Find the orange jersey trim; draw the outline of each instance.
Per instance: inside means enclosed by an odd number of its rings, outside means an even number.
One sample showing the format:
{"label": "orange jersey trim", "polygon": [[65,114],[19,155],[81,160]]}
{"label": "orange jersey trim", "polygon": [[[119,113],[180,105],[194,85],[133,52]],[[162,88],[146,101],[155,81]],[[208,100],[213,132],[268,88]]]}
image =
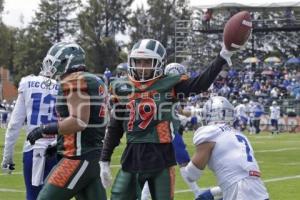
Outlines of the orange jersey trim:
{"label": "orange jersey trim", "polygon": [[152,90],[148,92],[143,92],[135,93],[128,95],[129,100],[132,100],[140,98],[143,99],[150,98],[159,93],[155,90]]}
{"label": "orange jersey trim", "polygon": [[148,81],[142,82],[136,81],[129,76],[129,80],[133,83],[134,86],[142,91],[143,91],[155,83],[158,78],[161,78],[159,77],[158,77],[155,79]]}
{"label": "orange jersey trim", "polygon": [[67,156],[71,157],[69,156],[74,156],[75,154],[76,149],[75,146],[75,134],[67,134],[63,136],[64,138],[64,142],[63,144],[64,148],[63,155]]}
{"label": "orange jersey trim", "polygon": [[156,126],[156,130],[159,138],[160,143],[171,143],[172,139],[171,137],[171,133],[170,126],[168,121],[163,121],[161,122]]}
{"label": "orange jersey trim", "polygon": [[69,181],[72,176],[80,164],[80,160],[74,160],[63,158],[62,160],[54,170],[51,174],[47,182],[49,182],[48,183],[61,188],[64,188]]}

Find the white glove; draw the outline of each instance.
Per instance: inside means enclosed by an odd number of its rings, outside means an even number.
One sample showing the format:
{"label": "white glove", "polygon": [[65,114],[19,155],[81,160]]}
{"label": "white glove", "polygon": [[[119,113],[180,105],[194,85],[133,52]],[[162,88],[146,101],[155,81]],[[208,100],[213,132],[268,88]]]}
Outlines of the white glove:
{"label": "white glove", "polygon": [[110,164],[109,162],[105,162],[101,161],[99,162],[100,166],[100,173],[101,181],[105,189],[109,188],[112,184],[112,177],[110,168]]}
{"label": "white glove", "polygon": [[2,172],[7,174],[11,174],[14,169],[15,171],[15,166],[14,168],[15,164],[13,163],[13,159],[11,158],[7,159],[9,158],[4,158],[1,164]]}
{"label": "white glove", "polygon": [[220,54],[221,57],[225,59],[228,65],[228,66],[232,66],[231,56],[232,56],[234,52],[232,51],[227,50],[224,44],[222,44],[222,48]]}

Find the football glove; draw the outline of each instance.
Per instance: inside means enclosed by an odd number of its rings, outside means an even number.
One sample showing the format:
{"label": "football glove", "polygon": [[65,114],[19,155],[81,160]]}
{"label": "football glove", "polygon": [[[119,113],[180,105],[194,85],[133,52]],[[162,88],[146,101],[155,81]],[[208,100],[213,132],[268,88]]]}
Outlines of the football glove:
{"label": "football glove", "polygon": [[99,162],[100,166],[100,173],[101,181],[105,189],[109,188],[112,184],[112,177],[110,167],[110,163],[108,162],[101,161]]}
{"label": "football glove", "polygon": [[12,162],[8,162],[4,160],[3,160],[1,164],[2,172],[4,173],[11,174],[15,169],[15,164]]}
{"label": "football glove", "polygon": [[27,139],[30,143],[32,145],[34,145],[36,140],[37,140],[44,137],[47,138],[52,138],[54,134],[58,134],[58,123],[52,123],[45,125],[41,125],[41,126],[34,129],[28,134]]}
{"label": "football glove", "polygon": [[197,197],[196,200],[214,200],[214,197],[211,192],[209,188],[208,190],[206,190]]}
{"label": "football glove", "polygon": [[221,57],[225,59],[228,65],[228,66],[232,66],[231,56],[232,56],[234,52],[232,51],[227,50],[224,44],[222,44],[222,48],[220,54]]}

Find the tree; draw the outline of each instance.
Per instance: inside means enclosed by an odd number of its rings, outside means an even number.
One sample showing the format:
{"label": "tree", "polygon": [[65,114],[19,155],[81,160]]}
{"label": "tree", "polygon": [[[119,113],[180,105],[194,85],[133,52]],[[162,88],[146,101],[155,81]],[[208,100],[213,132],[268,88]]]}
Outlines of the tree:
{"label": "tree", "polygon": [[190,12],[188,6],[188,2],[185,0],[147,0],[149,7],[146,11],[143,7],[138,8],[134,13],[130,21],[131,28],[130,33],[131,38],[133,43],[140,39],[145,38],[150,38],[155,39],[159,41],[166,47],[167,51],[168,60],[174,60],[175,38],[174,39],[175,31],[175,21],[178,19],[189,19]]}
{"label": "tree", "polygon": [[88,5],[79,15],[79,21],[81,32],[79,39],[79,42],[86,51],[87,53],[87,63],[90,68],[95,72],[103,72],[106,67],[111,68],[111,69],[119,63],[122,62],[120,55],[120,49],[114,38],[115,34],[118,32],[124,32],[126,28],[128,21],[127,17],[130,12],[130,6],[133,0],[89,0]]}
{"label": "tree", "polygon": [[14,49],[14,57],[13,61],[15,74],[14,79],[15,84],[17,85],[22,76],[26,76],[30,74],[38,74],[40,70],[41,64],[42,66],[42,61],[46,54],[48,49],[51,45],[50,41],[46,37],[43,33],[40,32],[32,26],[29,26],[28,28],[21,30],[16,31],[15,38],[16,41]]}
{"label": "tree", "polygon": [[65,38],[69,36],[74,36],[78,27],[78,22],[76,17],[74,14],[78,9],[81,5],[81,0],[41,0],[41,3],[39,7],[39,11],[36,12],[34,20],[32,24],[38,28],[40,32],[42,32],[52,42],[58,42]]}
{"label": "tree", "polygon": [[3,48],[0,49],[0,66],[8,67],[7,68],[11,71],[12,71],[13,61],[12,63],[13,55],[14,43],[15,39],[14,38],[14,34],[16,30],[14,28],[10,28],[1,22],[0,23],[0,44],[1,44]]}
{"label": "tree", "polygon": [[25,76],[29,74],[38,74],[44,58],[49,48],[51,47],[52,43],[57,42],[75,33],[75,28],[78,24],[76,17],[73,12],[79,7],[81,0],[42,0],[38,10],[35,14],[35,17],[33,21],[27,28],[16,31],[15,36],[15,42],[13,60],[15,75],[14,80],[17,84],[21,77]]}

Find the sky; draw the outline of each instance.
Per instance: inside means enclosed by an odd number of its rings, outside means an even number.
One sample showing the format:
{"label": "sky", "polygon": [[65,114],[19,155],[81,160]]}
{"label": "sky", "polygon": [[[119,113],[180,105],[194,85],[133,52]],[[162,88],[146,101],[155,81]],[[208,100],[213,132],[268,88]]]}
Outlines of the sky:
{"label": "sky", "polygon": [[[34,13],[38,8],[38,7],[40,0],[5,0],[3,18],[4,23],[11,26],[20,27],[25,27],[31,20],[34,14]],[[287,2],[296,1],[294,0],[208,0],[210,1],[204,0],[190,0],[191,5],[203,5],[219,3],[226,2],[247,3],[259,3],[280,2]],[[133,4],[133,8],[146,2],[148,0],[135,0]]]}

